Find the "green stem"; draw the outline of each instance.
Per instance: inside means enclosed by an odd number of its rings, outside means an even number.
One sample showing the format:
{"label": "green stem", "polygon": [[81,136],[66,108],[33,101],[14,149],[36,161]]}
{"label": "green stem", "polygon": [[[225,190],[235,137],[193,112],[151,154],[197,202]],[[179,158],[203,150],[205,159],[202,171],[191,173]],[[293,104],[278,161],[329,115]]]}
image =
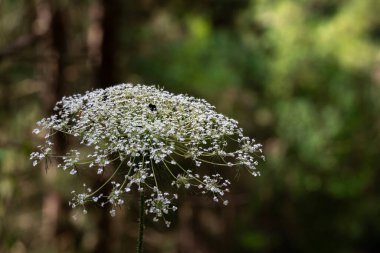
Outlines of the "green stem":
{"label": "green stem", "polygon": [[143,251],[143,244],[144,226],[144,207],[145,209],[144,200],[144,192],[141,192],[140,195],[140,201],[139,218],[139,234],[137,246],[137,253],[142,253]]}

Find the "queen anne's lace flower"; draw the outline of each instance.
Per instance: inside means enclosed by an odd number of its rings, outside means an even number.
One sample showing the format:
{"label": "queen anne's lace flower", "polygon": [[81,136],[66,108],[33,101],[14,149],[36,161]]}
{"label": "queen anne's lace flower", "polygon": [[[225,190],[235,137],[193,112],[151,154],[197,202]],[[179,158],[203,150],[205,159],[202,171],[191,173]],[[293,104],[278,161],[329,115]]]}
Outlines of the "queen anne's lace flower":
{"label": "queen anne's lace flower", "polygon": [[[202,175],[202,166],[216,166],[245,168],[254,176],[260,175],[256,168],[259,158],[263,159],[261,146],[252,139],[243,136],[243,130],[239,128],[236,121],[216,112],[212,106],[204,100],[184,95],[176,95],[155,87],[140,85],[123,84],[104,89],[99,89],[80,95],[62,98],[55,107],[56,114],[37,122],[39,127],[33,130],[33,134],[48,133],[45,137],[45,145],[39,146],[39,151],[31,154],[34,166],[51,157],[59,158],[59,167],[73,175],[86,168],[93,169],[98,175],[113,168],[112,164],[116,163],[116,167],[106,183],[110,183],[112,190],[107,195],[100,192],[104,185],[93,191],[89,188],[85,188],[83,193],[73,192],[72,207],[81,206],[86,213],[85,205],[89,202],[96,202],[102,206],[111,205],[110,215],[114,216],[116,211],[115,207],[123,205],[127,196],[133,187],[142,192],[151,192],[150,197],[144,202],[148,208],[146,212],[154,216],[154,220],[163,219],[169,224],[164,217],[169,211],[177,210],[172,201],[177,198],[177,194],[170,194],[162,190],[162,186],[168,176],[174,189],[182,187],[186,189],[193,188],[199,189],[203,194],[210,194],[215,202],[220,201],[226,205],[228,201],[223,199],[230,183],[217,173],[210,175]],[[58,132],[77,137],[82,147],[80,150],[70,150],[65,156],[54,155],[52,137]],[[180,164],[187,159],[195,166],[190,169]]]}

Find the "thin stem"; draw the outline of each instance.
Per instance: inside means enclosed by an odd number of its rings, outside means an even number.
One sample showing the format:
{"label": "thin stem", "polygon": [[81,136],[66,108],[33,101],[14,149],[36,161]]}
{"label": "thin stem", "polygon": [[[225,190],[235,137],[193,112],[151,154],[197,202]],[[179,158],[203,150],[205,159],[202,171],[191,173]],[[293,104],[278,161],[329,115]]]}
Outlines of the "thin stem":
{"label": "thin stem", "polygon": [[90,197],[97,193],[99,191],[106,185],[107,185],[116,174],[121,167],[121,166],[123,163],[123,162],[122,160],[112,175],[108,178],[106,182],[93,192],[87,196]]}
{"label": "thin stem", "polygon": [[139,218],[139,234],[137,246],[137,253],[142,253],[143,251],[143,244],[144,226],[144,207],[145,209],[144,200],[144,192],[141,192],[140,195],[140,201]]}

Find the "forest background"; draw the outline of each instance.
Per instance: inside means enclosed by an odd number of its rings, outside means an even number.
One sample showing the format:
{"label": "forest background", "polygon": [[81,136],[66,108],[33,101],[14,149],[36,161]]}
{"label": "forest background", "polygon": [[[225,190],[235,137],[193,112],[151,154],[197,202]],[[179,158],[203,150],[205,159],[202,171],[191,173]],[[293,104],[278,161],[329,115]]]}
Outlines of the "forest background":
{"label": "forest background", "polygon": [[[222,113],[238,120],[248,136],[254,137],[263,144],[267,161],[261,167],[263,176],[254,178],[241,174],[234,178],[229,207],[222,207],[192,194],[181,197],[178,212],[172,217],[174,224],[169,230],[160,224],[147,224],[145,252],[269,252],[321,252],[350,253],[379,252],[380,246],[380,17],[380,0],[149,0],[133,1],[111,0],[0,0],[0,252],[18,253],[93,252],[134,252],[137,230],[137,196],[132,196],[130,201],[114,219],[110,217],[107,209],[92,207],[86,216],[80,214],[76,220],[70,218],[77,212],[68,206],[71,188],[80,187],[83,178],[73,177],[53,167],[45,173],[44,168],[33,168],[28,156],[41,141],[31,133],[36,121],[51,114],[54,103],[63,96],[124,82],[158,85],[170,91],[205,98]],[[64,150],[71,144],[63,141],[58,148]],[[98,183],[96,177],[84,179],[93,184]]]}

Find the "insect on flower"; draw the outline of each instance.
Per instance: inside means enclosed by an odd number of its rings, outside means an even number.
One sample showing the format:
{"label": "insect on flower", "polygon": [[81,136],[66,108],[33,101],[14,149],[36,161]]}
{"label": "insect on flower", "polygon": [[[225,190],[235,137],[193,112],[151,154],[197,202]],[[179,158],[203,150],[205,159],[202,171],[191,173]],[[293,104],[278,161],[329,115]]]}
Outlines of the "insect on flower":
{"label": "insect on flower", "polygon": [[150,104],[148,105],[151,111],[157,111],[157,109],[156,105]]}

